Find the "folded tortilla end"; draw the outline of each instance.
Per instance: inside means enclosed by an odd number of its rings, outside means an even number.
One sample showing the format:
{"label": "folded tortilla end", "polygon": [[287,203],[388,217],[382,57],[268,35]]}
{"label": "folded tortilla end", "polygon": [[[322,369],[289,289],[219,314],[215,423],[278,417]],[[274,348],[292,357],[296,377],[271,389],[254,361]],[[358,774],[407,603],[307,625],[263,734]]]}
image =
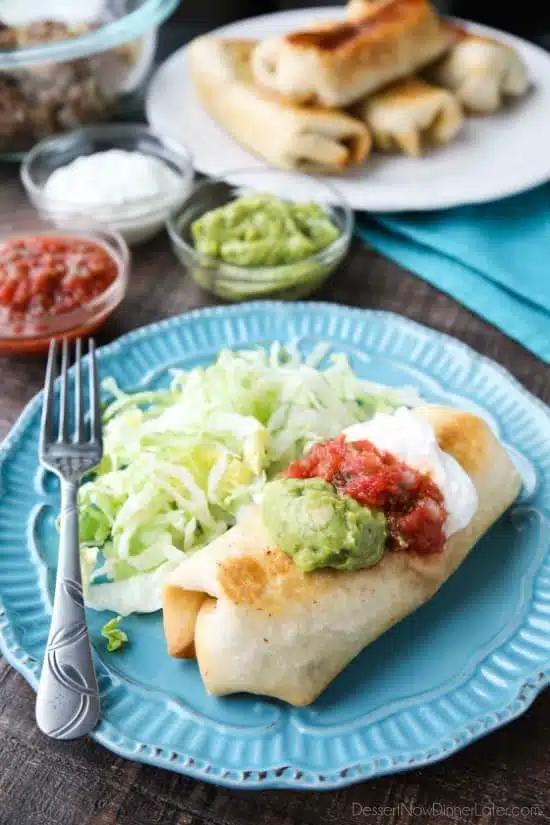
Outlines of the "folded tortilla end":
{"label": "folded tortilla end", "polygon": [[187,658],[191,659],[196,657],[194,636],[196,621],[199,610],[207,595],[194,591],[184,590],[178,586],[166,583],[163,590],[163,622],[168,654],[175,658]]}
{"label": "folded tortilla end", "polygon": [[[428,404],[421,407],[420,414],[431,422],[436,428],[437,438],[440,448],[454,457],[469,476],[476,476],[486,467],[490,451],[495,449],[495,442],[488,424],[481,418],[467,411],[448,408],[437,404]],[[517,476],[513,468],[510,468],[512,473]]]}

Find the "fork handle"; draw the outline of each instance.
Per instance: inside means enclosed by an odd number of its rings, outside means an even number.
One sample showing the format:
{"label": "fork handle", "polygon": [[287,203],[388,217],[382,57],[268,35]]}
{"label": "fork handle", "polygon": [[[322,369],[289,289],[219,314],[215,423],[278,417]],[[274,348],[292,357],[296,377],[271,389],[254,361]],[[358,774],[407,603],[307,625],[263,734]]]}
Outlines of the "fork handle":
{"label": "fork handle", "polygon": [[77,504],[78,490],[76,482],[61,479],[61,512],[59,556],[52,618],[36,701],[36,721],[42,732],[55,739],[72,739],[84,735],[93,729],[99,717],[100,706],[98,685],[94,667],[85,613],[81,577]]}

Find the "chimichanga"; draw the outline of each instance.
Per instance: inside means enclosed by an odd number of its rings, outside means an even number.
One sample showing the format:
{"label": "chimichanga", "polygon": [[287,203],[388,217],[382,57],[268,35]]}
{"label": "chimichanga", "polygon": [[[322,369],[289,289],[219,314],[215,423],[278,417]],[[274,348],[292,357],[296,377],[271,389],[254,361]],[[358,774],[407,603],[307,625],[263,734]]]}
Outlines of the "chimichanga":
{"label": "chimichanga", "polygon": [[346,7],[346,15],[349,20],[357,21],[371,14],[375,8],[384,6],[387,2],[387,0],[348,0]]}
{"label": "chimichanga", "polygon": [[254,51],[252,62],[253,73],[259,83],[293,100],[330,106],[346,106],[394,80],[407,75],[441,56],[451,44],[451,37],[432,8],[426,0],[382,0],[366,9],[362,19],[318,24],[311,28],[260,42]]}
{"label": "chimichanga", "polygon": [[375,148],[385,151],[400,151],[412,156],[420,156],[425,147],[450,143],[456,136],[465,122],[461,104],[452,93],[447,90],[435,87],[418,78],[412,77],[394,83],[362,101],[354,107],[353,113],[366,123],[373,138]]}
{"label": "chimichanga", "polygon": [[[429,599],[463,561],[476,542],[515,499],[520,486],[519,476],[501,444],[482,420],[469,413],[434,405],[417,408],[413,414],[429,424],[434,442],[469,485],[475,502],[468,519],[455,522],[455,529],[439,551],[427,555],[405,550],[387,550],[374,566],[354,572],[324,568],[301,573],[291,556],[274,546],[259,507],[254,509],[238,524],[206,548],[187,558],[172,574],[164,590],[164,625],[169,654],[175,657],[196,657],[206,689],[216,696],[242,691],[275,697],[298,706],[310,704],[351,660],[374,640]],[[461,501],[460,490],[450,484],[451,495]]]}
{"label": "chimichanga", "polygon": [[268,162],[283,168],[296,169],[328,173],[363,162],[371,149],[370,134],[364,124],[346,113],[319,107],[305,107],[282,100],[254,84],[250,69],[250,57],[256,41],[227,40],[210,37],[200,37],[193,41],[189,49],[191,76],[197,95],[205,108],[237,141]]}
{"label": "chimichanga", "polygon": [[454,92],[468,112],[484,114],[493,113],[503,105],[507,98],[518,98],[525,95],[529,87],[527,70],[521,59],[512,47],[502,42],[471,33],[458,25],[447,23],[448,30],[455,36],[455,43],[447,55],[426,70],[427,79]]}

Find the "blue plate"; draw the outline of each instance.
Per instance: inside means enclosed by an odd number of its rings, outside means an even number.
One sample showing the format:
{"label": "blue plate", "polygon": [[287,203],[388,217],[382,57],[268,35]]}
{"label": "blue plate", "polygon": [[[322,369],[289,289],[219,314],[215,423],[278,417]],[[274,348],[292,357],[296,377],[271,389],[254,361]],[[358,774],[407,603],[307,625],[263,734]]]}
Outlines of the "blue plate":
{"label": "blue plate", "polygon": [[[364,651],[309,709],[297,709],[246,695],[215,699],[205,694],[195,663],[172,660],[166,654],[159,614],[129,618],[125,624],[133,643],[117,655],[107,654],[99,633],[107,614],[89,612],[102,694],[103,717],[92,738],[121,755],[220,784],[245,788],[332,788],[436,761],[522,713],[550,678],[550,567],[549,552],[550,479],[550,418],[547,408],[524,390],[508,373],[458,342],[394,315],[313,303],[285,304],[267,302],[199,311],[140,329],[99,351],[102,376],[112,375],[125,388],[163,385],[170,367],[190,368],[213,361],[220,347],[248,347],[297,338],[305,352],[322,340],[347,353],[356,371],[363,377],[395,385],[415,385],[427,399],[466,408],[484,416],[506,444],[523,477],[522,495],[514,507],[497,523],[453,577],[431,601]],[[59,506],[55,481],[38,469],[37,446],[41,398],[30,403],[0,450],[0,643],[7,660],[36,688],[47,636],[56,563],[55,517]]]}

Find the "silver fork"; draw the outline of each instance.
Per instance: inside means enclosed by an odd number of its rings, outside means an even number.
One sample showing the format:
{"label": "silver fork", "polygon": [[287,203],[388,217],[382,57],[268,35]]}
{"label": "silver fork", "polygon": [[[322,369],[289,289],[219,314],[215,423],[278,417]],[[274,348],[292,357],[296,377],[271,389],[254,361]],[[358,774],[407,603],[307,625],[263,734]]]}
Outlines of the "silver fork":
{"label": "silver fork", "polygon": [[69,433],[70,391],[68,377],[69,346],[67,340],[63,340],[61,362],[61,384],[58,423],[55,411],[54,383],[57,371],[58,345],[54,340],[50,346],[45,381],[39,456],[42,465],[60,478],[61,508],[59,554],[52,618],[36,701],[36,718],[38,726],[48,736],[58,739],[74,739],[87,733],[96,725],[100,710],[99,694],[85,614],[81,578],[77,501],[79,480],[100,461],[102,454],[102,436],[100,402],[94,342],[89,341],[89,363],[90,431],[88,438],[84,417],[82,365],[82,342],[78,338],[75,351],[74,434]]}

